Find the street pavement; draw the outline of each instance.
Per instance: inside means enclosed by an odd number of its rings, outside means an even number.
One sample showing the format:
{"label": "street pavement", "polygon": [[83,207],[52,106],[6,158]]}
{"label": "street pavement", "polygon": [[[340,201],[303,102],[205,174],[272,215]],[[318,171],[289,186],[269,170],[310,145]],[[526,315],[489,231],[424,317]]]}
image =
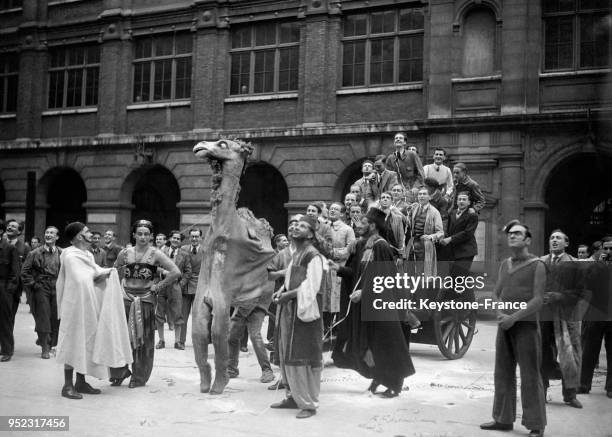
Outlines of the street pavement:
{"label": "street pavement", "polygon": [[[60,397],[64,368],[54,360],[41,360],[39,347],[35,346],[34,322],[26,304],[21,303],[15,329],[16,351],[11,362],[0,363],[0,415],[23,415],[69,416],[70,430],[64,433],[77,436],[258,436],[395,436],[425,436],[432,437],[526,435],[527,430],[520,425],[520,403],[514,431],[505,433],[479,430],[478,424],[490,420],[493,397],[493,366],[496,325],[493,320],[479,320],[472,347],[462,359],[450,361],[443,358],[436,346],[415,344],[410,347],[417,373],[406,380],[404,390],[398,398],[388,399],[370,394],[367,389],[370,382],[351,370],[334,368],[328,351],[324,356],[326,366],[322,374],[320,407],[316,416],[302,420],[294,418],[296,410],[273,410],[269,405],[284,398],[284,392],[267,390],[268,384],[259,383],[260,370],[250,344],[249,351],[240,355],[240,377],[232,380],[223,395],[215,396],[199,393],[199,378],[189,334],[186,351],[172,349],[174,332],[166,330],[166,349],[156,350],[155,365],[151,378],[144,388],[128,389],[126,380],[122,387],[110,387],[108,382],[87,378],[92,385],[102,389],[102,395],[85,395],[83,400],[71,400]],[[600,367],[596,372],[591,395],[578,395],[585,408],[579,411],[562,403],[560,381],[553,381],[549,394],[547,436],[612,436],[612,399],[607,398],[603,390],[605,368]],[[18,432],[19,436],[50,434],[45,432]]]}

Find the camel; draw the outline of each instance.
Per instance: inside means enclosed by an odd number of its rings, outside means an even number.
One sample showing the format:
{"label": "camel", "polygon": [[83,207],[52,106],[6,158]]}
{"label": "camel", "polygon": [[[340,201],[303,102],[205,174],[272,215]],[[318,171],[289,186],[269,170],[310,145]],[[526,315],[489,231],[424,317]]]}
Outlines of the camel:
{"label": "camel", "polygon": [[[202,243],[204,253],[193,307],[192,336],[195,358],[200,374],[200,393],[222,394],[229,380],[227,370],[229,350],[228,345],[230,314],[230,306],[255,299],[269,286],[267,266],[274,254],[271,243],[272,229],[263,218],[259,220],[246,208],[236,208],[240,187],[239,182],[247,159],[254,149],[251,145],[239,140],[220,139],[214,142],[199,142],[192,150],[197,158],[207,160],[212,168],[211,223]],[[215,378],[211,388],[211,367],[208,361],[208,347],[211,339],[214,348]]]}

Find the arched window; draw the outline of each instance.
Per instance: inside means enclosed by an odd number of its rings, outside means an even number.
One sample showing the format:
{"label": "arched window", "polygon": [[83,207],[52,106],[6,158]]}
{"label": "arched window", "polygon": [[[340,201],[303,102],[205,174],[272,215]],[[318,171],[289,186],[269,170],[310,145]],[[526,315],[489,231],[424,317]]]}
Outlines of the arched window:
{"label": "arched window", "polygon": [[496,20],[492,11],[488,8],[483,7],[479,7],[470,10],[464,18],[463,35],[462,75],[465,77],[473,77],[489,75],[494,73],[497,68],[495,54],[497,41]]}

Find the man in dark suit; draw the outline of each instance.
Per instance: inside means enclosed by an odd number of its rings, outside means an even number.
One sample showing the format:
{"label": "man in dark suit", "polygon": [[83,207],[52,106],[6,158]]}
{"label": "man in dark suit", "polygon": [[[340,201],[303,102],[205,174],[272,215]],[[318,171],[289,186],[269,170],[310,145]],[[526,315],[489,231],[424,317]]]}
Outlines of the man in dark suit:
{"label": "man in dark suit", "polygon": [[477,246],[474,234],[478,224],[478,215],[470,210],[470,198],[468,193],[464,191],[457,194],[457,209],[450,211],[448,221],[447,231],[446,233],[447,237],[440,240],[440,244],[446,249],[446,256],[442,258],[452,261],[449,274],[452,276],[464,276],[469,274],[469,273],[474,256],[478,253]]}
{"label": "man in dark suit", "polygon": [[369,204],[378,200],[383,192],[391,192],[392,187],[398,183],[397,173],[394,171],[386,169],[385,164],[386,155],[378,155],[374,163],[374,170],[368,177],[365,192],[365,197]]}
{"label": "man in dark suit", "polygon": [[[6,234],[7,240],[10,245],[14,246],[17,253],[19,262],[18,266],[20,271],[25,260],[31,249],[28,243],[25,242],[22,236],[24,228],[24,223],[10,218],[6,223]],[[15,316],[18,308],[23,288],[23,284],[19,276],[17,287],[15,291],[12,310],[13,316],[12,323],[14,327]]]}
{"label": "man in dark suit", "polygon": [[14,325],[13,306],[15,292],[20,274],[19,263],[17,252],[14,247],[7,242],[2,236],[5,230],[5,224],[0,219],[0,348],[1,362],[11,361],[14,349],[14,344],[13,329]]}
{"label": "man in dark suit", "polygon": [[191,276],[186,286],[183,290],[182,299],[182,306],[183,328],[181,331],[180,340],[175,347],[181,349],[185,349],[186,333],[186,328],[196,292],[203,255],[201,244],[202,238],[202,231],[199,229],[191,229],[189,234],[190,238],[190,244],[182,247],[183,250],[189,253],[189,260],[191,264]]}

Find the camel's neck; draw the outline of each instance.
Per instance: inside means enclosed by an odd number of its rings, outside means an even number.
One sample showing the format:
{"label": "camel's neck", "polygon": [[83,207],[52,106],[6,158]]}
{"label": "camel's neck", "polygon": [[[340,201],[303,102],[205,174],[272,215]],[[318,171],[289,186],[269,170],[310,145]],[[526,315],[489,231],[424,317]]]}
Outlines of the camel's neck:
{"label": "camel's neck", "polygon": [[213,171],[212,181],[213,179],[211,198],[211,213],[212,219],[211,226],[216,227],[223,223],[228,221],[228,217],[235,215],[237,198],[240,188],[239,182],[244,162],[229,161],[221,162],[217,161],[211,164]]}

